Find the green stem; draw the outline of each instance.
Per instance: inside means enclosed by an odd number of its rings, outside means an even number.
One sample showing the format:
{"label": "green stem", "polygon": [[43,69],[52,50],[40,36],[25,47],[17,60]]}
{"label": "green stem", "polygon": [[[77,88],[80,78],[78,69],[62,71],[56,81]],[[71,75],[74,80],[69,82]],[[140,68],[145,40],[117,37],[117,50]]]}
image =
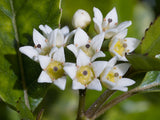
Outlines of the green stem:
{"label": "green stem", "polygon": [[[20,72],[22,81],[22,85],[24,90],[24,97],[25,103],[28,108],[29,110],[30,108],[30,106],[28,98],[27,90],[24,76],[24,70],[22,60],[22,56],[20,52],[19,51],[19,50],[17,50],[18,58],[18,60],[20,68]],[[18,49],[19,49],[20,45],[19,44],[19,39],[17,27],[16,22],[16,14],[14,10],[13,4],[13,0],[10,0],[10,3],[12,11],[12,16],[13,14],[12,18],[12,22],[15,36],[15,41],[16,39]]]}
{"label": "green stem", "polygon": [[101,115],[109,109],[115,105],[128,98],[138,93],[137,89],[132,89],[132,90],[125,93],[112,100],[97,111],[97,113],[91,118],[94,119],[95,119]]}
{"label": "green stem", "polygon": [[42,120],[43,112],[44,114],[44,109],[41,109],[40,112],[39,111],[37,118],[36,116],[36,120]]}
{"label": "green stem", "polygon": [[77,119],[75,120],[83,120],[84,114],[85,105],[85,101],[86,89],[82,90],[81,88],[79,91],[79,103],[78,110]]}
{"label": "green stem", "polygon": [[59,29],[61,28],[61,23],[62,13],[62,9],[61,4],[62,0],[60,0],[59,4],[60,16],[58,21]]}
{"label": "green stem", "polygon": [[93,103],[85,113],[86,117],[91,118],[94,116],[94,115],[103,105],[112,95],[115,91],[113,90],[109,90],[107,89],[97,100]]}

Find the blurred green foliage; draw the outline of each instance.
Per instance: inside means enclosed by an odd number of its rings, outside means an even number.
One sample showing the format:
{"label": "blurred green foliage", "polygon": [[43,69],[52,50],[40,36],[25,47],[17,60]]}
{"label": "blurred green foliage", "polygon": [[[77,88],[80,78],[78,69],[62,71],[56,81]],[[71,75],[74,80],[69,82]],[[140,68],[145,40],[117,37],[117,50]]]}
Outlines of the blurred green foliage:
{"label": "blurred green foliage", "polygon": [[[102,12],[104,17],[114,6],[117,8],[119,23],[128,20],[132,20],[132,25],[128,31],[128,36],[137,38],[141,40],[145,33],[145,29],[149,27],[150,23],[153,22],[154,18],[160,13],[159,8],[158,0],[153,0],[155,6],[150,6],[146,1],[142,0],[81,0],[77,1],[73,0],[62,0],[62,4],[63,12],[61,26],[67,25],[73,30],[71,23],[74,12],[78,9],[83,9],[89,12],[93,19],[93,7],[99,8]],[[42,120],[76,120],[76,115],[78,103],[78,91],[71,90],[71,80],[68,80],[67,86],[65,91],[61,91],[55,86],[49,87],[48,91],[40,105],[34,103],[38,103],[42,100],[41,98],[45,93],[49,85],[45,84],[41,85],[36,82],[41,70],[38,64],[37,64],[25,56],[23,56],[23,61],[26,65],[25,70],[27,85],[30,89],[29,90],[30,99],[33,103],[31,107],[32,107],[33,111],[35,109],[34,113],[36,116],[44,108],[44,115]],[[47,0],[43,1],[35,0],[21,0],[23,1],[16,0],[14,4],[15,10],[18,11],[17,24],[19,32],[20,42],[21,45],[33,45],[32,38],[32,32],[33,28],[38,29],[38,24],[47,24],[53,28],[58,27],[58,22],[59,12],[57,0]],[[14,68],[19,65],[14,61],[16,58],[15,42],[13,42],[14,34],[11,21],[12,15],[10,6],[8,6],[8,0],[2,0],[0,8],[0,30],[3,32],[0,32],[0,37],[4,41],[0,40],[0,61],[3,65],[0,70],[1,77],[0,79],[0,92],[5,90],[11,91],[11,88],[4,89],[3,86],[5,84],[12,84],[13,88],[15,81],[20,82],[16,75],[19,74],[19,70],[14,69],[14,71],[10,68]],[[160,119],[159,113],[160,101],[160,93],[149,94],[145,94],[137,95],[121,103],[114,107],[109,111],[98,119],[99,120],[105,119],[106,120],[151,120],[151,119],[155,120]],[[0,120],[18,120],[18,113],[9,108],[8,105],[0,100]],[[91,90],[87,91],[86,104],[87,109],[105,89],[105,88],[100,92]],[[18,96],[23,96],[23,92],[19,93],[19,89],[22,89],[19,84],[19,88],[15,89],[14,93],[6,94],[5,97],[13,95],[17,92]],[[13,97],[12,100],[6,99],[7,102],[16,107],[16,103],[17,97]],[[122,93],[118,92],[115,96]],[[35,74],[29,74],[34,71]],[[140,53],[139,49],[135,50]],[[91,26],[93,28],[93,22]],[[93,31],[90,31],[92,35]],[[134,62],[136,65],[136,60]],[[10,76],[6,75],[10,74]],[[10,80],[10,82],[6,82]]]}

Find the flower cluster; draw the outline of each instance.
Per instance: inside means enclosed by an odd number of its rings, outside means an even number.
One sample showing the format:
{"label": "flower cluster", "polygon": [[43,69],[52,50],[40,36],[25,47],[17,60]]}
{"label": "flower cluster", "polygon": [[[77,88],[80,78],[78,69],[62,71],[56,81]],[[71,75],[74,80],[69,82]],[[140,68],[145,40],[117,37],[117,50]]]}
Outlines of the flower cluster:
{"label": "flower cluster", "polygon": [[[100,9],[93,7],[94,16],[93,20],[95,31],[98,33],[92,38],[90,38],[84,28],[88,26],[91,22],[91,18],[89,14],[85,11],[80,9],[74,14],[73,18],[72,23],[76,30],[69,32],[69,28],[66,26],[61,29],[57,28],[53,29],[46,25],[40,25],[39,28],[42,31],[43,35],[35,29],[33,29],[33,41],[36,46],[24,46],[19,48],[20,52],[26,55],[33,60],[39,63],[42,69],[43,69],[38,79],[38,83],[52,83],[59,87],[60,89],[64,90],[66,85],[66,78],[67,74],[73,81],[72,84],[72,88],[76,90],[79,89],[86,89],[84,88],[92,89],[100,91],[102,90],[102,84],[109,89],[114,90],[128,91],[127,85],[128,87],[136,82],[128,78],[122,78],[128,70],[130,66],[126,57],[125,56],[133,51],[139,45],[140,41],[135,38],[126,37],[128,29],[126,28],[131,25],[131,21],[126,21],[118,24],[118,19],[117,15],[116,8],[113,8],[104,19]],[[113,57],[108,61],[104,59],[103,61],[97,61],[97,58],[104,57],[106,56],[104,51],[101,50],[102,45],[105,40],[109,41],[109,46],[105,46]],[[76,59],[75,63],[71,63],[65,60],[66,55],[64,49],[69,49],[74,55]],[[118,60],[122,62],[120,64],[116,64]]]}

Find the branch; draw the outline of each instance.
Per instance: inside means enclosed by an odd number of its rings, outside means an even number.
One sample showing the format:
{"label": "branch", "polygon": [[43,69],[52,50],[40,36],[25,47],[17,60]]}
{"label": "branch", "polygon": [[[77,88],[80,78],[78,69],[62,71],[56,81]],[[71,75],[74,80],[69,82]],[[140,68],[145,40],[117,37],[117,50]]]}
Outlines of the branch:
{"label": "branch", "polygon": [[94,115],[104,104],[112,95],[115,91],[113,90],[109,90],[107,89],[97,100],[93,103],[85,113],[85,114],[88,118],[92,118]]}
{"label": "branch", "polygon": [[115,105],[128,98],[138,93],[139,90],[136,88],[134,89],[133,89],[123,94],[112,100],[97,111],[97,113],[91,118],[94,119],[95,119],[101,115],[109,109]]}

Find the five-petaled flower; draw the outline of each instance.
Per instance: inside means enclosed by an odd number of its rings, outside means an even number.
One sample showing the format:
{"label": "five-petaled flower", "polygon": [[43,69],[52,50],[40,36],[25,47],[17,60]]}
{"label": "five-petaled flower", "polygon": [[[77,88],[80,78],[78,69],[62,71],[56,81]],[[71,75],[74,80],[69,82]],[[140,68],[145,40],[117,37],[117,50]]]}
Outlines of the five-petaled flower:
{"label": "five-petaled flower", "polygon": [[71,36],[73,36],[74,32],[69,33],[69,28],[66,26],[61,29],[58,28],[53,30],[48,26],[46,24],[45,26],[41,25],[38,27],[43,31],[44,35],[44,36],[39,33],[36,29],[33,29],[33,41],[35,45],[34,47],[30,46],[24,46],[19,48],[20,52],[26,55],[30,58],[34,60],[34,61],[38,61],[39,55],[49,56],[49,53],[54,50],[51,50],[55,47],[60,47],[65,45],[68,39],[70,39]]}
{"label": "five-petaled flower", "polygon": [[97,33],[100,33],[105,32],[105,38],[108,39],[112,37],[119,32],[125,29],[131,25],[132,24],[131,21],[127,21],[123,22],[122,23],[118,25],[118,19],[116,9],[115,7],[108,13],[104,19],[103,20],[103,16],[100,10],[99,9],[94,7],[93,9],[94,13],[94,19],[93,17],[94,25],[95,29]]}
{"label": "five-petaled flower", "polygon": [[40,75],[38,79],[38,82],[41,83],[52,83],[52,82],[61,89],[63,90],[65,89],[66,81],[65,73],[63,69],[65,61],[64,48],[62,47],[60,48],[54,53],[52,58],[48,56],[45,56],[39,55],[39,59],[40,65],[43,70]]}
{"label": "five-petaled flower", "polygon": [[77,57],[79,50],[82,50],[87,55],[90,57],[91,61],[94,61],[96,58],[101,57],[105,57],[105,54],[101,51],[100,51],[104,38],[104,33],[102,33],[98,35],[96,35],[91,41],[90,39],[86,32],[84,31],[80,28],[79,27],[76,31],[74,38],[74,44],[71,44],[66,47],[73,52],[76,57]]}
{"label": "five-petaled flower", "polygon": [[125,56],[125,55],[130,53],[131,52],[136,49],[140,42],[138,39],[134,38],[129,38],[131,37],[125,38],[127,34],[127,29],[126,29],[116,35],[111,41],[109,46],[109,50],[113,56],[117,56],[119,60],[124,61],[128,61]]}
{"label": "five-petaled flower", "polygon": [[131,79],[127,78],[122,78],[123,75],[124,77],[124,75],[128,70],[130,66],[130,64],[128,63],[123,63],[115,65],[117,60],[117,57],[116,56],[112,58],[107,64],[104,70],[100,76],[101,81],[103,84],[103,85],[112,90],[128,91],[127,90],[129,89],[126,87],[132,85],[136,82]]}
{"label": "five-petaled flower", "polygon": [[100,81],[97,77],[99,77],[99,76],[103,70],[106,65],[107,62],[103,61],[97,61],[92,63],[91,64],[90,59],[81,49],[78,54],[76,64],[72,63],[68,64],[69,65],[64,66],[64,71],[70,76],[73,81],[72,86],[72,88],[76,90],[79,89],[86,89],[84,88],[92,89],[100,91],[102,90],[102,87]]}

